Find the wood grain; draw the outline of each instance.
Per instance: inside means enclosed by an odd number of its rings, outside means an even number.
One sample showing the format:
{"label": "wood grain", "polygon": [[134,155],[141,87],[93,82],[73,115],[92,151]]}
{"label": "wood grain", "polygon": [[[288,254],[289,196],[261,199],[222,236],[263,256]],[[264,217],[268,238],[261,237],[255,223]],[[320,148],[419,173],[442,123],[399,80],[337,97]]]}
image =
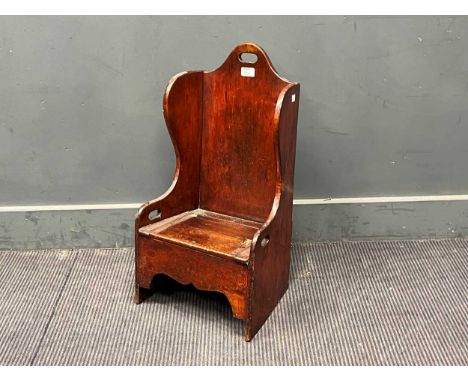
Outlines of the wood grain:
{"label": "wood grain", "polygon": [[223,293],[228,299],[235,317],[242,320],[247,320],[248,292],[248,268],[233,261],[226,261],[217,256],[213,256],[205,252],[183,247],[175,244],[145,237],[141,237],[138,243],[139,251],[145,256],[138,256],[136,263],[136,276],[137,294],[141,293],[142,288],[145,292],[151,289],[151,284],[155,275],[160,274],[168,275],[183,285],[192,284],[198,289]]}
{"label": "wood grain", "polygon": [[139,232],[143,235],[153,238],[167,241],[184,246],[205,251],[215,255],[230,257],[238,261],[245,263],[249,260],[250,248],[254,234],[260,228],[261,223],[233,217],[199,209],[180,214],[168,219],[140,228]]}

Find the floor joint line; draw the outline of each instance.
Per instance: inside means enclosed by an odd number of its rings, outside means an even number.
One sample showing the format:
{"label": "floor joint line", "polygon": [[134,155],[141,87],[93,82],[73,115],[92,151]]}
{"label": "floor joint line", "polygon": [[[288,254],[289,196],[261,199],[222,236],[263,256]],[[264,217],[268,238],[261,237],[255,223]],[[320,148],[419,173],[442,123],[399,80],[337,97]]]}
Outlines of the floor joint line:
{"label": "floor joint line", "polygon": [[53,306],[51,313],[45,326],[39,342],[37,347],[29,363],[29,366],[34,366],[34,364],[38,355],[53,318],[55,316],[58,305],[62,298],[63,293],[73,270],[78,257],[77,251],[72,249],[71,251],[74,256],[72,263],[70,267],[65,276],[64,282],[63,282]]}

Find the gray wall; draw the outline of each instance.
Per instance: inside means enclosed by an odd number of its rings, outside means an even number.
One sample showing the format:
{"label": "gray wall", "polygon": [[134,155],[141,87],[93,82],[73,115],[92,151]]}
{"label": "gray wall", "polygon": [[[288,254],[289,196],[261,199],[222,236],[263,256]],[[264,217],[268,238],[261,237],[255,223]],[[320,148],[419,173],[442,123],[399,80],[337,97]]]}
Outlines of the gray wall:
{"label": "gray wall", "polygon": [[[301,84],[302,93],[298,134],[295,198],[302,198],[456,194],[468,194],[468,178],[465,174],[468,151],[468,17],[383,17],[307,16],[273,17],[267,16],[73,17],[0,17],[0,206],[141,202],[162,194],[171,182],[175,163],[173,149],[162,117],[161,100],[168,78],[183,70],[216,68],[236,44],[245,41],[255,41],[267,51],[280,74]],[[325,240],[353,238],[350,232],[358,230],[358,237],[393,237],[377,208],[365,213],[366,228],[359,229],[353,216],[362,217],[352,208],[327,206],[319,211],[331,210],[325,219],[315,219],[317,206],[295,212],[296,238]],[[0,214],[0,227],[11,227],[3,232],[4,247],[22,246],[21,223],[27,220],[23,214]],[[425,232],[417,223],[411,231],[405,225],[405,216],[394,222],[407,237],[420,237]],[[48,228],[34,226],[29,243],[35,243],[34,234],[39,228],[60,238],[60,224],[44,223]],[[414,221],[430,221],[442,215],[429,216],[427,207],[414,207]],[[110,232],[122,234],[116,229],[131,220],[132,211],[120,222],[114,221]],[[321,235],[313,234],[311,226],[326,223]],[[89,223],[85,214],[72,223],[86,227]],[[436,225],[446,227],[453,215],[441,214],[445,217]],[[465,225],[461,220],[458,235],[465,235]],[[322,234],[333,231],[334,224],[342,234]],[[383,224],[381,231],[372,230],[375,219],[375,226]],[[72,242],[65,239],[58,245],[67,246]],[[73,227],[65,226],[66,233],[74,232]],[[112,244],[107,238],[100,245]]]}

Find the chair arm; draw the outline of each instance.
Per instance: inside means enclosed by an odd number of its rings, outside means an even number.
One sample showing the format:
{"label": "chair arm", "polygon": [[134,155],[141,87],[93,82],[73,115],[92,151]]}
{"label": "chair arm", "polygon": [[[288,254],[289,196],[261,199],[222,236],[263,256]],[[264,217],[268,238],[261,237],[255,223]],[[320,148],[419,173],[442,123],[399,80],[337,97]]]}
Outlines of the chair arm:
{"label": "chair arm", "polygon": [[185,191],[182,187],[176,187],[177,181],[177,177],[173,183],[172,187],[164,194],[157,198],[144,203],[139,209],[135,217],[135,226],[136,230],[146,225],[168,218],[195,208],[198,201],[196,193],[192,191],[188,192],[186,187]]}
{"label": "chair arm", "polygon": [[[256,232],[253,237],[251,246],[251,250],[252,260],[254,257],[256,252],[262,252],[266,249],[270,242],[270,235],[276,224],[278,212],[280,210],[281,196],[281,192],[276,193],[272,208],[268,217],[266,221]],[[274,242],[276,240],[273,238]]]}
{"label": "chair arm", "polygon": [[151,200],[146,202],[140,206],[135,217],[135,224],[136,230],[155,221],[162,219],[163,214],[163,210],[165,211],[164,216],[166,213],[164,206],[164,198],[156,198],[158,199]]}

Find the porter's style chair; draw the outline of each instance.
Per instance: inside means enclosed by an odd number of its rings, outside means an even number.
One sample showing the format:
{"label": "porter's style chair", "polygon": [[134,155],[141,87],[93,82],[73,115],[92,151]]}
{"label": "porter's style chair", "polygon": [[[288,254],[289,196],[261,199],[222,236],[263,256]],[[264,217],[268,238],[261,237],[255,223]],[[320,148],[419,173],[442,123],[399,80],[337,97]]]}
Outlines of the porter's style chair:
{"label": "porter's style chair", "polygon": [[[210,72],[192,71],[179,74],[170,79],[163,101],[164,116],[176,153],[176,168],[174,180],[168,191],[159,198],[145,203],[137,213],[135,227],[136,262],[135,279],[135,303],[140,303],[149,295],[153,277],[158,274],[164,274],[183,284],[193,284],[197,289],[221,292],[227,297],[235,317],[245,322],[245,340],[250,341],[269,316],[288,287],[292,225],[292,206],[296,135],[300,84],[289,82],[277,74],[266,53],[254,43],[244,43],[234,49],[220,68]],[[257,59],[246,61],[246,55]]]}

